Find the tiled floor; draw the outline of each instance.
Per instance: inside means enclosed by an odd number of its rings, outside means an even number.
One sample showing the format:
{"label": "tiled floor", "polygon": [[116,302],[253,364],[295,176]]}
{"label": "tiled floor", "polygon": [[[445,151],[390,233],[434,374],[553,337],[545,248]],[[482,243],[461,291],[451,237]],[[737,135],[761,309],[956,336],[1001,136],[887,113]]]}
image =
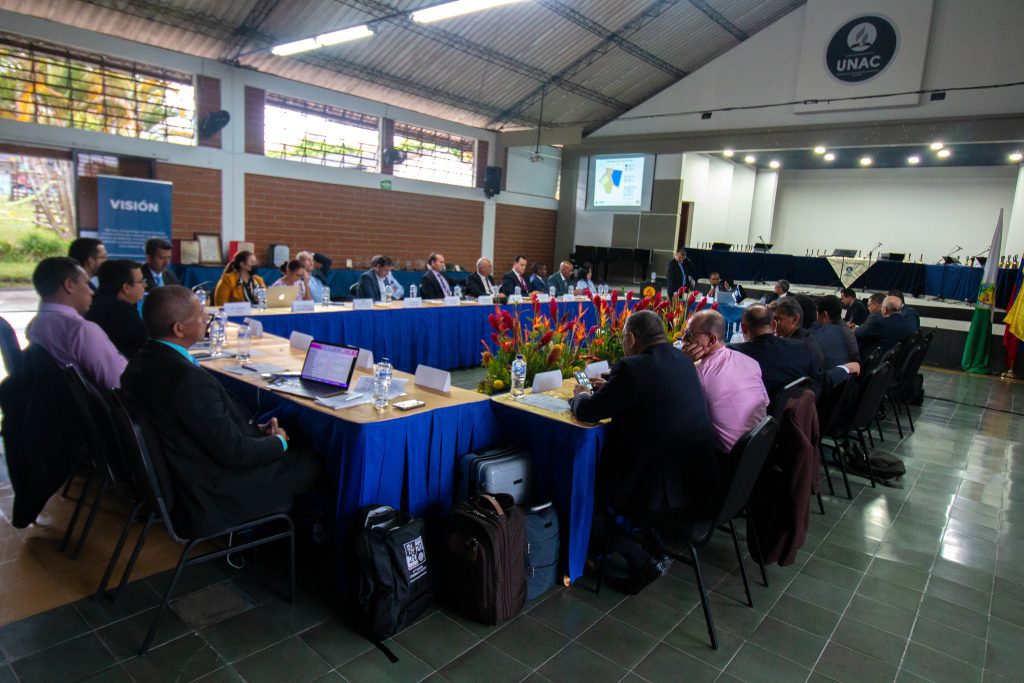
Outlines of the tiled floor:
{"label": "tiled floor", "polygon": [[[916,409],[917,433],[900,442],[888,423],[884,446],[904,459],[908,470],[900,488],[867,488],[854,477],[854,500],[826,496],[826,515],[811,514],[810,535],[794,566],[769,569],[770,587],[753,585],[754,609],[745,606],[732,549],[721,539],[702,554],[721,648],[711,651],[689,568],[678,565],[637,597],[625,597],[607,588],[595,596],[586,577],[569,589],[556,588],[501,628],[486,628],[437,607],[387,644],[401,659],[395,665],[347,626],[327,581],[307,557],[298,602],[289,607],[249,571],[237,572],[220,563],[187,571],[173,612],[165,618],[154,650],[144,658],[133,657],[167,577],[161,573],[133,583],[121,607],[83,599],[0,628],[0,680],[191,680],[303,681],[321,678],[366,681],[643,680],[806,681],[885,680],[980,681],[1021,680],[1024,669],[1024,559],[1024,384],[929,370],[924,408]],[[57,561],[52,551],[42,563]]]}

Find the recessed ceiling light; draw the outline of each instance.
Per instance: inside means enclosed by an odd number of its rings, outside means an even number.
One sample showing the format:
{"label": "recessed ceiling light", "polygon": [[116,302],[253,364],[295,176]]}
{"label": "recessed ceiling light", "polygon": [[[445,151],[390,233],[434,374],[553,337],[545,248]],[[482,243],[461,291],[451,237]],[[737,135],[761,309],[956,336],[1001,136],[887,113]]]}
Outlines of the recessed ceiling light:
{"label": "recessed ceiling light", "polygon": [[835,160],[835,155],[836,154],[829,152],[824,155],[824,160],[830,162]]}
{"label": "recessed ceiling light", "polygon": [[744,158],[745,163],[752,164],[756,162],[756,157],[752,155],[746,155]]}
{"label": "recessed ceiling light", "polygon": [[1021,152],[1014,152],[1009,155],[1009,160],[1013,162],[1020,162],[1024,156]]}
{"label": "recessed ceiling light", "polygon": [[944,146],[944,144],[940,141],[935,141],[930,144],[930,149],[934,151],[936,151],[941,150]]}
{"label": "recessed ceiling light", "polygon": [[823,146],[820,146],[820,145],[813,148],[814,153],[820,155],[825,153],[827,149]]}
{"label": "recessed ceiling light", "polygon": [[733,156],[735,152],[731,149],[725,149],[723,152],[723,156],[727,157],[728,158]]}
{"label": "recessed ceiling light", "polygon": [[873,159],[869,156],[865,156],[860,159],[859,162],[861,166],[868,166],[872,164],[873,163]]}
{"label": "recessed ceiling light", "polygon": [[770,168],[775,169],[779,168],[781,164],[778,160],[771,160],[769,163]]}
{"label": "recessed ceiling light", "polygon": [[942,149],[937,152],[937,156],[941,158],[946,158],[950,156],[952,152],[948,149]]}
{"label": "recessed ceiling light", "polygon": [[911,156],[907,158],[907,163],[911,165],[915,165],[919,163],[920,161],[920,157],[916,155]]}

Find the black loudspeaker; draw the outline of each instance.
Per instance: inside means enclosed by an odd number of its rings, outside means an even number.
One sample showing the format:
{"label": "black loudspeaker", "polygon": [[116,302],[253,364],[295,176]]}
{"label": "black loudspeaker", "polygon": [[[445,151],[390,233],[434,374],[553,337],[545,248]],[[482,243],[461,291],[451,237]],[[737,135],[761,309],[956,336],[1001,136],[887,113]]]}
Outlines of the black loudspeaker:
{"label": "black loudspeaker", "polygon": [[487,166],[485,169],[484,183],[483,187],[485,196],[489,198],[499,194],[501,190],[502,168],[494,166]]}
{"label": "black loudspeaker", "polygon": [[404,151],[394,148],[389,148],[384,151],[382,159],[386,165],[400,165],[405,161],[406,156]]}
{"label": "black loudspeaker", "polygon": [[201,120],[198,131],[201,138],[208,138],[213,136],[227,125],[230,120],[230,116],[229,112],[223,110],[210,113]]}

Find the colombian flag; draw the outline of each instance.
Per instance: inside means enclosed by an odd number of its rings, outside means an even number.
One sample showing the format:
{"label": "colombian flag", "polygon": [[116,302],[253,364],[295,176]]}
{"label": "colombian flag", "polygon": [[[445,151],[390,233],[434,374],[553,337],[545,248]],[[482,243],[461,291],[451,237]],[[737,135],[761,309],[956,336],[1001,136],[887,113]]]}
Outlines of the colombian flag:
{"label": "colombian flag", "polygon": [[1021,296],[1022,282],[1024,282],[1024,258],[1022,258],[1009,301],[1010,301],[1004,321],[1006,325],[1003,340],[1007,369],[1012,371],[1020,345],[1024,343],[1024,303],[1024,297]]}

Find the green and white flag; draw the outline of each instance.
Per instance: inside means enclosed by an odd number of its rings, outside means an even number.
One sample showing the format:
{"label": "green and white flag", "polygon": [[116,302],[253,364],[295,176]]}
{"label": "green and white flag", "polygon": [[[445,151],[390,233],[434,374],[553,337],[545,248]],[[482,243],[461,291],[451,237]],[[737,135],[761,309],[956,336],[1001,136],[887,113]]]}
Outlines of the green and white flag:
{"label": "green and white flag", "polygon": [[1001,249],[1003,222],[1003,211],[1001,208],[983,272],[971,325],[962,358],[962,369],[970,373],[989,374],[989,367],[993,314],[995,304],[996,286],[998,274],[998,260]]}

